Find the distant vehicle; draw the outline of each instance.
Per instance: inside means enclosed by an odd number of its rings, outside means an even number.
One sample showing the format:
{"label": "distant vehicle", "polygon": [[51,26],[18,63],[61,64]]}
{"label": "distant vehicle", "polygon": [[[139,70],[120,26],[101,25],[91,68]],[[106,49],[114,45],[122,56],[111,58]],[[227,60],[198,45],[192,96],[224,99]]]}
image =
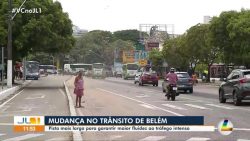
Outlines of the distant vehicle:
{"label": "distant vehicle", "polygon": [[[186,93],[188,90],[191,93],[193,93],[193,83],[192,79],[187,72],[175,72],[177,75],[178,79],[177,83],[177,87],[178,91],[184,91]],[[162,85],[162,89],[164,93],[165,92],[167,91],[168,81],[163,81]]]}
{"label": "distant vehicle", "polygon": [[94,63],[93,65],[92,78],[105,78],[106,77],[105,64],[101,63]]}
{"label": "distant vehicle", "polygon": [[129,78],[133,78],[134,80],[135,76],[135,75],[139,67],[136,63],[126,63],[128,64],[124,64],[122,67],[123,73],[122,75],[125,80]]}
{"label": "distant vehicle", "polygon": [[26,79],[31,79],[38,80],[40,76],[39,71],[39,62],[35,61],[26,61],[25,69],[25,73]]}
{"label": "distant vehicle", "polygon": [[53,74],[57,74],[57,70],[56,66],[50,65],[39,65],[39,70],[40,74],[46,74],[44,73]]}
{"label": "distant vehicle", "polygon": [[144,73],[143,71],[139,78],[139,86],[143,86],[145,84],[152,84],[154,86],[158,86],[158,77],[156,72],[154,71],[148,71],[150,72],[146,71]]}
{"label": "distant vehicle", "polygon": [[114,76],[117,77],[122,77],[122,68],[116,68],[115,73],[114,71]]}
{"label": "distant vehicle", "polygon": [[79,63],[77,64],[64,64],[64,72],[66,73],[75,74],[80,71],[83,71],[86,76],[91,76],[91,73],[93,65],[91,64],[85,64]]}
{"label": "distant vehicle", "polygon": [[142,71],[140,70],[138,70],[135,75],[135,77],[134,84],[139,83],[139,79],[142,73]]}
{"label": "distant vehicle", "polygon": [[233,103],[237,106],[240,105],[242,100],[250,100],[250,70],[249,70],[235,69],[237,70],[233,70],[220,86],[219,89],[219,99],[220,103],[225,103],[227,99],[233,99]]}

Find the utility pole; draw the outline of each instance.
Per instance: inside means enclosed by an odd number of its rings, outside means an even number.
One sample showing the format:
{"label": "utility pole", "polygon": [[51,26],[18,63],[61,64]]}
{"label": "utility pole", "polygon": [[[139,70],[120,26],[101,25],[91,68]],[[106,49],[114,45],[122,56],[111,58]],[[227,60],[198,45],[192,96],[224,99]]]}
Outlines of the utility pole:
{"label": "utility pole", "polygon": [[8,43],[7,50],[8,52],[7,61],[8,59],[7,64],[7,87],[10,87],[8,88],[12,87],[12,76],[13,78],[12,73],[12,0],[8,0],[9,15],[8,24]]}

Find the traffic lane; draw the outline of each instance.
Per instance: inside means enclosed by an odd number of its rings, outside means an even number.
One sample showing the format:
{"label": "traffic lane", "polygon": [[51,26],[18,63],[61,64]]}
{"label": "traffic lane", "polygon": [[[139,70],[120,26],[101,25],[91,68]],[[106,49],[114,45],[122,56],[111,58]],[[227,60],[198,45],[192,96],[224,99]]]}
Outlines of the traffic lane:
{"label": "traffic lane", "polygon": [[[240,132],[240,133],[236,132],[229,136],[225,137],[221,135],[217,132],[202,132],[194,133],[196,132],[188,133],[177,133],[155,132],[118,132],[93,132],[95,133],[88,132],[84,132],[82,137],[86,140],[104,140],[102,139],[110,140],[114,139],[119,140],[138,140],[146,138],[152,136],[156,138],[159,137],[163,137],[162,141],[163,140],[187,140],[193,137],[203,137],[212,138],[212,140],[226,140],[224,141],[236,140],[236,136],[240,137],[244,139],[248,139],[248,134]],[[121,104],[128,103],[124,106],[131,105],[135,109],[141,108],[140,106],[131,104],[126,97],[132,98],[131,100],[136,98],[140,101],[144,101],[142,96],[140,100],[139,97],[133,97],[130,95],[136,95],[132,92],[134,92],[134,88],[129,87],[125,85],[110,83],[103,83],[103,81],[97,80],[85,79],[85,88],[87,89],[86,94],[86,103],[90,100],[92,104],[97,102],[93,100],[97,94],[98,99],[102,99],[101,102],[107,101],[109,102],[105,104],[111,105],[115,108],[114,112],[117,113],[116,110],[118,109],[118,115],[120,115],[119,110],[123,111],[121,108],[125,106],[118,107],[120,105],[114,105],[112,101],[116,101]],[[92,94],[95,92],[89,90],[101,90],[101,95],[111,95],[111,97],[103,98],[98,95],[99,92],[96,92],[96,94]],[[151,95],[157,96],[157,94],[148,92],[147,94],[145,90],[137,88],[138,92],[144,91],[142,94]],[[143,115],[151,115],[149,111],[149,107],[144,107],[145,109]],[[224,117],[215,120],[216,122],[213,121],[211,125],[217,125]],[[81,113],[85,115],[90,115],[94,113],[87,110]],[[145,102],[149,106],[155,105],[157,103],[150,104],[151,99],[147,99],[149,100]],[[124,100],[121,99],[121,103],[115,96],[118,96],[124,98]],[[130,111],[126,111],[126,107],[125,109],[124,114],[129,115]],[[159,116],[158,112],[153,112],[154,116]],[[112,113],[110,114],[109,110],[105,115],[113,115]],[[90,108],[87,103],[84,109]],[[203,114],[189,114],[192,115],[205,115]],[[208,124],[207,120],[205,117],[205,123]],[[131,114],[135,116],[139,114]],[[178,112],[178,109],[173,112]],[[93,84],[89,86],[90,83],[94,83]],[[137,112],[140,113],[141,109]],[[90,99],[90,96],[94,96]],[[196,111],[200,111],[197,108]],[[111,108],[111,113],[113,111]],[[100,113],[102,111],[97,111]],[[82,110],[83,109],[77,109]],[[187,112],[190,113],[190,111]],[[184,100],[186,99],[181,99]],[[207,111],[202,111],[205,112]]]}
{"label": "traffic lane", "polygon": [[60,115],[69,115],[69,112],[67,102],[67,98],[62,87],[62,81],[67,79],[68,77],[45,77],[36,81],[32,81],[30,85],[24,88],[24,90],[19,93],[9,101],[1,107],[1,113],[0,117],[1,125],[1,129],[0,134],[5,134],[4,136],[0,136],[0,140],[9,139],[16,137],[28,136],[28,140],[33,140],[37,138],[42,138],[42,140],[49,138],[60,137],[70,139],[71,134],[69,133],[65,134],[61,133],[44,133],[33,135],[26,133],[17,133],[13,132],[13,126],[12,128],[13,120],[13,116],[31,116]]}
{"label": "traffic lane", "polygon": [[[214,101],[207,98],[197,99],[197,97],[193,95],[181,95],[176,98],[176,101],[172,102],[166,101],[166,98],[162,95],[165,95],[160,91],[153,91],[149,89],[145,89],[145,87],[140,87],[121,84],[117,83],[118,84],[110,83],[105,83],[101,85],[104,89],[118,93],[135,99],[139,99],[146,103],[148,103],[152,105],[156,105],[158,107],[164,108],[168,110],[172,110],[180,114],[192,116],[193,115],[200,115],[205,116],[205,118],[206,124],[217,125],[219,121],[226,117],[233,120],[232,121],[236,127],[246,128],[250,128],[250,126],[245,124],[245,123],[249,123],[249,121],[247,117],[250,117],[250,112],[247,106],[245,107],[237,107],[228,103],[226,104],[221,104],[217,101],[219,100]],[[165,105],[168,104],[170,105]]]}

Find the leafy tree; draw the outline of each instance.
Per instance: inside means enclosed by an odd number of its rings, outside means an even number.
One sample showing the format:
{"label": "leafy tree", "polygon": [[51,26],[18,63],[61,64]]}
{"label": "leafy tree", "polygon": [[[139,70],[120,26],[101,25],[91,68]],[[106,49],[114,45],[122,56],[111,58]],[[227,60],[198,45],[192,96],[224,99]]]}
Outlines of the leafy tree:
{"label": "leafy tree", "polygon": [[134,43],[132,44],[136,44],[138,42],[140,35],[140,31],[136,30],[123,30],[121,31],[117,31],[113,33],[114,39],[116,40],[120,39],[126,41],[130,41]]}

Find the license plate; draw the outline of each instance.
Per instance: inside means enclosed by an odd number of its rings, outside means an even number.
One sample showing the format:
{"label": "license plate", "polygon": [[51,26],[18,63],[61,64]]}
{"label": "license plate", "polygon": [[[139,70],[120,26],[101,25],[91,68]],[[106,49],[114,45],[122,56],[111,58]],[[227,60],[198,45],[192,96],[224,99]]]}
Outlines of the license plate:
{"label": "license plate", "polygon": [[173,90],[177,90],[177,87],[173,87]]}

